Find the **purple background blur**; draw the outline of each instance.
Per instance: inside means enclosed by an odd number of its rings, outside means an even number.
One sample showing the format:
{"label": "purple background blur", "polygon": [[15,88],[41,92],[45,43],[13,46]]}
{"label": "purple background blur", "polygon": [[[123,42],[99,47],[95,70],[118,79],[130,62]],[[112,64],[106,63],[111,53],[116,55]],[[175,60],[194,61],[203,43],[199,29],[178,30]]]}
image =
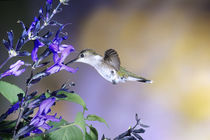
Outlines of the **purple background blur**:
{"label": "purple background blur", "polygon": [[[32,87],[30,91],[38,90],[40,93],[46,91],[47,87],[51,90],[58,89],[67,80],[76,82],[76,86],[72,89],[84,99],[88,108],[87,114],[95,114],[104,118],[109,125],[109,129],[102,123],[94,123],[94,126],[98,129],[100,138],[104,133],[105,136],[113,138],[122,132],[128,129],[128,127],[135,124],[135,113],[138,113],[141,118],[143,123],[150,126],[142,136],[147,140],[195,140],[199,139],[206,140],[210,139],[210,54],[210,1],[206,0],[98,0],[71,0],[69,6],[63,6],[63,12],[59,14],[54,18],[62,23],[73,23],[64,29],[71,36],[65,43],[73,45],[77,51],[79,51],[86,48],[91,48],[103,55],[104,51],[110,48],[117,50],[120,56],[122,65],[131,71],[146,78],[154,80],[154,84],[146,84],[131,82],[123,84],[113,85],[105,80],[97,73],[95,69],[85,64],[74,63],[71,67],[79,67],[79,71],[75,74],[71,74],[65,71],[56,74],[42,80],[39,84]],[[6,0],[0,2],[0,39],[6,38],[6,31],[13,30],[16,37],[20,34],[21,29],[20,25],[16,24],[16,20],[21,20],[27,25],[29,25],[38,11],[41,5],[44,6],[45,0]],[[77,104],[65,102],[60,102],[52,109],[68,121],[73,121],[75,116],[78,111],[82,111],[82,108]],[[29,73],[25,72],[22,77],[15,77],[11,76],[3,79],[19,86],[24,89],[25,87],[25,78],[29,76]],[[0,113],[6,111],[10,104],[0,95]],[[7,53],[0,43],[0,49],[1,63],[6,59]],[[13,59],[3,68],[1,72],[5,71],[16,59]],[[31,51],[33,45],[29,43],[24,47]],[[67,59],[70,60],[76,56],[76,52]],[[29,57],[27,61],[31,61]]]}

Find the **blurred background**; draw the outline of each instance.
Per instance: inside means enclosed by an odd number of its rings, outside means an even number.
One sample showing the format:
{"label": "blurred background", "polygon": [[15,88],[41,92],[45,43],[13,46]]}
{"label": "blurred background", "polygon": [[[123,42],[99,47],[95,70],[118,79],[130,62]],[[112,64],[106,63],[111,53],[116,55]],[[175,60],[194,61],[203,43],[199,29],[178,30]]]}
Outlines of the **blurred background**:
{"label": "blurred background", "polygon": [[[94,126],[98,129],[100,138],[104,134],[108,137],[113,138],[135,124],[135,113],[138,113],[143,123],[150,126],[142,136],[146,140],[195,140],[199,139],[206,140],[210,140],[210,41],[210,0],[71,0],[69,6],[63,6],[63,12],[59,14],[54,18],[62,23],[73,23],[64,29],[71,36],[65,43],[72,44],[77,51],[87,48],[94,49],[103,56],[105,50],[112,48],[118,51],[122,65],[132,72],[150,79],[154,80],[154,84],[146,84],[134,82],[130,82],[122,84],[114,85],[105,80],[97,73],[95,69],[85,64],[76,63],[71,65],[73,67],[79,67],[79,71],[74,74],[63,71],[46,78],[42,80],[39,84],[32,87],[30,91],[37,90],[41,93],[47,90],[46,86],[51,90],[56,90],[67,80],[75,82],[76,86],[72,89],[84,99],[88,108],[87,114],[95,114],[104,118],[109,125],[109,128],[100,123],[94,123]],[[38,12],[41,5],[44,6],[45,0],[0,0],[0,39],[7,38],[6,32],[12,29],[15,32],[16,40],[22,30],[20,25],[16,24],[16,20],[22,20],[27,26],[32,22],[33,18]],[[68,121],[73,121],[75,116],[78,111],[82,111],[82,108],[77,104],[65,102],[61,102],[52,110],[56,112]],[[30,74],[26,72],[20,77],[16,77],[10,76],[3,79],[19,86],[24,89],[26,78]],[[0,113],[6,111],[9,106],[7,100],[0,96]],[[7,54],[1,42],[0,47],[1,64],[7,58]],[[4,72],[16,60],[12,59],[0,72]],[[29,43],[24,47],[31,51],[33,44]],[[75,57],[77,53],[76,52],[67,59],[70,60]]]}

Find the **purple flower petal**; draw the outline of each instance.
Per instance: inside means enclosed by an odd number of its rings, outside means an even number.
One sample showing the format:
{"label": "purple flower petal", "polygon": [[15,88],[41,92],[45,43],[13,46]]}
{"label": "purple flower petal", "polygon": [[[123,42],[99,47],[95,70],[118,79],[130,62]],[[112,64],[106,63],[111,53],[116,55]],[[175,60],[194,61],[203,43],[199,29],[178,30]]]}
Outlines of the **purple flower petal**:
{"label": "purple flower petal", "polygon": [[30,124],[30,125],[34,125],[35,127],[39,127],[43,125],[45,122],[46,121],[45,116],[40,116],[42,115],[39,116],[36,114],[35,118],[33,118]]}
{"label": "purple flower petal", "polygon": [[26,70],[24,69],[19,70],[19,69],[23,64],[24,66],[24,61],[18,60],[18,61],[10,66],[10,69],[0,75],[0,78],[7,76],[14,75],[14,76],[18,76],[24,72]]}
{"label": "purple flower petal", "polygon": [[61,70],[61,66],[57,64],[55,64],[53,65],[46,70],[47,73],[49,74],[53,74],[59,72]]}
{"label": "purple flower petal", "polygon": [[38,18],[36,17],[34,17],[34,20],[31,24],[28,30],[27,31],[28,39],[31,40],[35,40],[37,38],[37,34],[40,28],[40,21],[42,17],[41,13]]}
{"label": "purple flower petal", "polygon": [[36,115],[38,116],[41,115],[46,115],[48,112],[50,108],[54,103],[56,99],[54,96],[53,98],[49,98],[43,101],[42,102],[40,105],[39,109]]}
{"label": "purple flower petal", "polygon": [[7,50],[9,50],[13,48],[11,47],[9,42],[3,39],[3,43]]}
{"label": "purple flower petal", "polygon": [[13,36],[13,31],[11,30],[12,31],[8,32],[8,41],[10,46],[10,50],[13,46],[13,40],[14,34]]}
{"label": "purple flower petal", "polygon": [[22,70],[19,70],[13,73],[15,75],[13,76],[18,76],[22,74],[24,71],[25,73],[25,69],[20,69]]}
{"label": "purple flower petal", "polygon": [[37,116],[39,115],[36,114],[31,121],[30,124],[31,125],[37,124],[39,122],[39,118]]}
{"label": "purple flower petal", "polygon": [[64,62],[64,61],[69,54],[74,51],[74,50],[73,46],[64,44],[60,46],[61,53],[61,57],[60,62]]}
{"label": "purple flower petal", "polygon": [[52,116],[53,115],[46,115],[46,118],[51,121],[58,122],[60,121],[62,117],[58,118],[56,118],[57,112],[56,114]]}
{"label": "purple flower petal", "polygon": [[39,126],[47,130],[51,129],[53,127],[50,126],[46,123],[45,123],[41,126]]}
{"label": "purple flower petal", "polygon": [[74,73],[78,70],[78,68],[74,69],[65,65],[66,64],[55,64],[53,65],[46,70],[47,73],[52,74],[56,73],[62,70],[65,70],[69,72]]}
{"label": "purple flower petal", "polygon": [[58,43],[57,45],[54,41],[54,43],[52,43],[49,45],[49,49],[54,53],[57,53],[59,49]]}
{"label": "purple flower petal", "polygon": [[78,70],[78,68],[74,69],[63,64],[62,67],[62,69],[64,69],[69,72],[74,73]]}
{"label": "purple flower petal", "polygon": [[[66,58],[70,53],[74,51],[74,47],[70,45],[63,44],[59,46],[54,44],[52,44],[51,43],[50,48],[54,53],[53,58],[55,64],[50,67],[46,70],[47,73],[52,74],[53,74],[62,70],[63,70],[63,69],[68,71],[69,72],[73,73],[77,71],[79,69],[74,69],[65,65],[64,62]],[[59,55],[60,53],[60,57]]]}
{"label": "purple flower petal", "polygon": [[34,45],[34,47],[31,54],[32,59],[34,62],[38,61],[38,55],[37,57],[38,47],[35,47]]}
{"label": "purple flower petal", "polygon": [[45,122],[46,121],[44,117],[40,117],[39,115],[40,119],[39,122],[34,126],[41,127]]}
{"label": "purple flower petal", "polygon": [[30,133],[27,133],[23,136],[26,137],[30,136]]}
{"label": "purple flower petal", "polygon": [[52,0],[47,0],[47,3],[52,4]]}
{"label": "purple flower petal", "polygon": [[18,43],[16,46],[15,51],[18,51],[16,52],[20,51],[25,42],[25,38],[28,34],[27,31],[24,30],[21,37],[19,38]]}
{"label": "purple flower petal", "polygon": [[27,32],[28,32],[29,35],[33,30],[34,30],[36,23],[38,20],[38,18],[36,17],[34,17],[34,20],[31,24]]}
{"label": "purple flower petal", "polygon": [[59,60],[59,55],[56,53],[54,53],[53,56],[54,63],[57,63]]}
{"label": "purple flower petal", "polygon": [[52,128],[53,126],[48,125],[47,123],[48,121],[52,121],[59,122],[61,120],[61,116],[60,118],[56,118],[57,113],[54,115],[46,115],[50,112],[50,108],[54,103],[56,99],[55,97],[51,97],[53,98],[49,98],[41,102],[38,112],[36,114],[32,119],[30,123],[30,125],[32,125],[36,127],[37,128],[29,133],[41,133],[43,132],[39,130],[41,129],[37,129],[41,127],[42,128],[47,130]]}
{"label": "purple flower petal", "polygon": [[34,41],[34,46],[39,47],[41,47],[45,45],[37,39],[35,40]]}
{"label": "purple flower petal", "polygon": [[54,97],[50,98],[49,98],[43,101],[40,106],[40,112],[44,112],[46,115],[48,112],[48,111],[52,105],[53,105],[56,100],[56,98]]}
{"label": "purple flower petal", "polygon": [[10,107],[8,111],[7,110],[8,115],[12,113],[17,110],[18,110],[19,106],[20,106],[20,102],[19,101],[13,105],[12,105],[11,109]]}
{"label": "purple flower petal", "polygon": [[23,65],[24,65],[24,61],[18,60],[17,62],[11,65],[10,64],[10,69],[12,69],[16,67],[18,67],[18,68]]}
{"label": "purple flower petal", "polygon": [[5,71],[7,72],[2,73],[0,77],[1,78],[11,75],[13,74],[9,71]]}
{"label": "purple flower petal", "polygon": [[35,40],[34,41],[34,47],[31,54],[32,59],[34,62],[38,61],[38,56],[37,55],[38,49],[39,47],[43,47],[45,45],[37,39]]}
{"label": "purple flower petal", "polygon": [[33,130],[32,133],[41,134],[42,132],[42,130],[41,130],[37,128],[38,129]]}

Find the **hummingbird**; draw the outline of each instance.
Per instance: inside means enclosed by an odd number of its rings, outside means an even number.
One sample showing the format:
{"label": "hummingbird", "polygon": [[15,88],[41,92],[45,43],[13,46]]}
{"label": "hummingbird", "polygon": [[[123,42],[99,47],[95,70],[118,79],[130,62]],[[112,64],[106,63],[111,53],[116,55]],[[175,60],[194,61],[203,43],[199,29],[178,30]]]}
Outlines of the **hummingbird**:
{"label": "hummingbird", "polygon": [[86,50],[82,50],[76,58],[72,60],[65,64],[67,65],[73,62],[79,62],[88,64],[95,68],[100,75],[105,79],[112,83],[112,84],[123,83],[127,81],[135,81],[147,83],[152,83],[152,80],[148,80],[133,73],[129,71],[128,71],[120,65],[120,59],[118,53],[113,49],[109,49],[105,51],[104,57],[103,57],[91,49],[84,49]]}

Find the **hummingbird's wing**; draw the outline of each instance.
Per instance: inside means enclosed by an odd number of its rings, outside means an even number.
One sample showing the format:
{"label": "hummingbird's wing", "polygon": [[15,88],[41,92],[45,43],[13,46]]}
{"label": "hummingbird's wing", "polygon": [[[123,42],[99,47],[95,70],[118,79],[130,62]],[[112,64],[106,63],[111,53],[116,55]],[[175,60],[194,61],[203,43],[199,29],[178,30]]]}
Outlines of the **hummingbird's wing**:
{"label": "hummingbird's wing", "polygon": [[113,66],[116,70],[119,70],[120,68],[120,60],[117,52],[113,49],[109,49],[105,51],[104,60],[104,62],[108,64]]}

